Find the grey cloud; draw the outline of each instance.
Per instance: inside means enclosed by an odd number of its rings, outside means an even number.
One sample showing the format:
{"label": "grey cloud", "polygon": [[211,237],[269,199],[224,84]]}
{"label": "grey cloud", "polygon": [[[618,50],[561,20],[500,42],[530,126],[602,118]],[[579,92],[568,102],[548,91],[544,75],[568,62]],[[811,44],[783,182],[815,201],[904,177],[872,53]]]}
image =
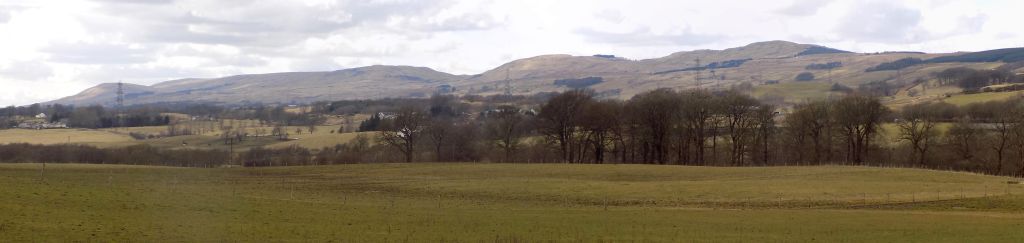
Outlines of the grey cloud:
{"label": "grey cloud", "polygon": [[215,76],[215,74],[198,69],[185,69],[173,67],[146,67],[130,65],[105,65],[98,69],[90,71],[78,77],[82,80],[87,80],[93,83],[114,82],[121,81],[140,84],[150,84],[156,82],[185,78],[210,77]]}
{"label": "grey cloud", "polygon": [[416,18],[411,20],[407,27],[411,27],[417,30],[430,32],[447,31],[462,31],[483,30],[492,28],[498,25],[499,21],[492,16],[485,14],[472,13],[464,15],[451,18],[447,18],[439,21],[430,22],[422,21],[422,19]]}
{"label": "grey cloud", "polygon": [[819,9],[828,5],[833,1],[831,0],[798,0],[793,2],[790,6],[775,11],[776,13],[784,15],[802,17],[815,15]]}
{"label": "grey cloud", "polygon": [[218,64],[225,65],[241,67],[251,67],[267,65],[269,63],[264,59],[254,55],[219,55],[214,57],[208,57],[213,61]]}
{"label": "grey cloud", "polygon": [[885,2],[877,2],[877,1],[859,5],[851,10],[840,22],[835,30],[843,38],[864,42],[889,43],[909,43],[924,39],[930,35],[920,27],[921,13],[917,10]]}
{"label": "grey cloud", "polygon": [[[245,45],[260,42],[260,40],[254,36],[250,37],[236,35],[216,33],[199,33],[188,30],[188,26],[168,25],[151,25],[148,31],[136,32],[143,35],[140,40],[145,41],[149,41],[161,43],[184,43],[207,44]],[[274,40],[276,39],[263,39],[265,41]]]}
{"label": "grey cloud", "polygon": [[330,71],[342,69],[342,66],[338,65],[335,61],[330,58],[326,57],[322,57],[318,58],[314,58],[302,59],[292,62],[290,66],[291,70],[296,71]]}
{"label": "grey cloud", "polygon": [[964,16],[960,17],[958,22],[959,24],[957,30],[958,34],[968,34],[980,32],[988,20],[988,16],[981,14],[983,15],[969,16]]}
{"label": "grey cloud", "polygon": [[361,23],[383,22],[395,16],[430,15],[454,3],[453,1],[447,0],[434,2],[428,1],[343,1],[342,6],[338,9],[352,14],[354,22]]}
{"label": "grey cloud", "polygon": [[6,23],[6,22],[10,21],[11,17],[12,17],[13,13],[18,11],[28,9],[29,7],[13,5],[8,6],[2,5],[0,5],[0,24]]}
{"label": "grey cloud", "polygon": [[1004,39],[1015,38],[1019,35],[1017,33],[1007,32],[1001,32],[995,35],[996,38]]}
{"label": "grey cloud", "polygon": [[[340,67],[329,58],[340,57],[377,58],[407,51],[408,46],[402,43],[430,38],[437,32],[482,30],[495,27],[502,22],[487,14],[473,12],[437,19],[438,13],[453,5],[454,1],[408,1],[404,0],[374,1],[338,1],[328,4],[311,6],[290,1],[185,1],[129,1],[99,0],[102,4],[98,12],[103,17],[83,16],[84,26],[94,33],[125,37],[124,41],[144,43],[166,56],[189,56],[207,59],[221,67],[251,67],[268,65],[268,57],[287,58],[300,61],[292,64],[298,70],[321,70]],[[153,59],[155,55],[107,47],[109,55],[100,51],[84,53],[57,53],[58,48],[51,48],[55,61],[74,63],[138,63]],[[329,36],[342,36],[352,39],[353,43],[361,43],[366,38],[384,38],[395,40],[398,44],[372,48],[358,48],[341,44],[324,51],[310,53],[304,50],[302,43],[313,38],[325,38]],[[225,55],[217,53],[206,53],[196,50],[175,50],[174,46],[186,43],[208,45],[228,45],[242,50],[240,55]],[[322,64],[315,62],[328,61]]]}
{"label": "grey cloud", "polygon": [[249,67],[265,65],[268,63],[265,59],[259,56],[250,54],[229,54],[199,50],[188,46],[178,46],[180,47],[168,48],[167,52],[164,53],[164,55],[175,57],[191,57],[207,59],[218,65],[222,65],[242,67]]}
{"label": "grey cloud", "polygon": [[657,34],[653,33],[647,28],[643,28],[627,33],[621,33],[605,32],[587,28],[583,28],[575,30],[575,33],[583,36],[591,41],[614,44],[640,46],[674,45],[691,46],[711,43],[725,39],[727,36],[698,34],[686,28],[683,33],[675,34]]}
{"label": "grey cloud", "polygon": [[[301,22],[283,23],[276,21],[274,17],[254,16],[242,17],[243,20],[221,19],[210,17],[202,16],[192,11],[183,11],[173,8],[158,8],[145,5],[122,5],[113,5],[106,9],[113,16],[126,17],[125,21],[133,21],[124,25],[119,29],[108,29],[112,24],[101,21],[91,21],[90,26],[98,31],[108,31],[128,36],[134,40],[150,42],[165,43],[225,44],[238,46],[257,45],[282,45],[291,43],[302,39],[306,32],[329,31],[329,28],[324,28],[322,24]],[[117,14],[113,12],[122,12],[128,14]],[[289,26],[300,26],[293,29]],[[281,16],[272,14],[268,16]]]}
{"label": "grey cloud", "polygon": [[[224,44],[239,46],[279,46],[293,44],[310,37],[325,36],[342,30],[359,26],[381,26],[396,17],[422,19],[444,8],[452,2],[408,1],[342,1],[322,6],[309,6],[288,1],[202,1],[197,4],[175,3],[178,7],[155,6],[143,4],[132,4],[112,3],[101,9],[105,14],[131,21],[124,29],[109,30],[110,24],[99,20],[89,26],[98,31],[111,31],[125,34],[141,40],[170,43]],[[476,15],[468,15],[428,25],[417,22],[393,31],[400,34],[410,31],[442,31],[481,28],[490,24],[487,19]]]}
{"label": "grey cloud", "polygon": [[116,4],[137,4],[156,5],[160,5],[169,4],[175,2],[175,0],[92,0],[92,2],[102,3],[109,4],[113,3]]}
{"label": "grey cloud", "polygon": [[41,50],[50,54],[49,61],[64,63],[81,64],[121,64],[144,63],[150,61],[153,57],[154,52],[150,47],[134,48],[121,44],[105,44],[83,43],[66,43],[51,45]]}
{"label": "grey cloud", "polygon": [[0,68],[0,76],[2,76],[17,80],[32,81],[45,79],[53,75],[53,69],[47,64],[40,61],[19,61],[11,64],[4,68]]}
{"label": "grey cloud", "polygon": [[24,92],[18,92],[6,91],[0,90],[0,104],[7,105],[13,105],[17,106],[28,105],[45,101],[46,99],[28,95]]}
{"label": "grey cloud", "polygon": [[621,12],[617,10],[613,10],[609,9],[596,13],[594,16],[600,19],[602,19],[608,21],[612,23],[620,23],[625,20],[625,19]]}

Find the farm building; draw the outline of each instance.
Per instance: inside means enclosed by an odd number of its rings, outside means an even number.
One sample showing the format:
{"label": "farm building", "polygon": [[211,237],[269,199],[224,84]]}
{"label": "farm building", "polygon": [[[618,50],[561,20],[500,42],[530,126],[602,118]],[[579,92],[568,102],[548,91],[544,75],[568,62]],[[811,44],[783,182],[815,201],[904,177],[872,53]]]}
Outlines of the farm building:
{"label": "farm building", "polygon": [[17,128],[26,129],[34,129],[38,130],[45,129],[56,129],[67,128],[67,124],[60,122],[47,123],[45,122],[24,122],[19,124],[18,124]]}

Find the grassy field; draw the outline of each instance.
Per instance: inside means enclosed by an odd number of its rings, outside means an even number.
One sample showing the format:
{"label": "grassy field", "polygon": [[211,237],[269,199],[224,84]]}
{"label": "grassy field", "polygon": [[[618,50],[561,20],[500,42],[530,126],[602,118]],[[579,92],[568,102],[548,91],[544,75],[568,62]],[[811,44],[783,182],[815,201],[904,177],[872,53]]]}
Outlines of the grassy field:
{"label": "grassy field", "polygon": [[767,96],[774,96],[783,97],[786,102],[797,103],[801,103],[810,100],[821,100],[826,98],[833,93],[830,92],[831,84],[824,82],[788,82],[772,85],[757,85],[751,94],[752,97],[763,98]]}
{"label": "grassy field", "polygon": [[273,148],[285,148],[291,146],[296,146],[314,149],[320,149],[326,147],[331,147],[337,144],[343,144],[353,139],[360,134],[364,134],[370,139],[371,143],[376,139],[376,133],[372,132],[349,133],[335,134],[328,133],[329,131],[318,130],[312,134],[307,133],[291,136],[298,139],[296,140],[275,143],[266,147]]}
{"label": "grassy field", "polygon": [[1024,91],[1016,91],[1012,92],[989,92],[973,94],[957,95],[947,98],[942,101],[952,104],[961,106],[976,103],[980,103],[990,101],[1000,101],[1009,99],[1014,97],[1018,97],[1024,95]]}
{"label": "grassy field", "polygon": [[41,130],[19,129],[8,129],[4,130],[0,130],[0,143],[21,143],[44,144],[56,144],[73,143],[95,145],[132,142],[134,139],[127,135],[100,130],[82,129],[53,129]]}
{"label": "grassy field", "polygon": [[[878,140],[883,144],[894,145],[898,143],[902,143],[907,141],[900,140],[900,131],[899,127],[897,123],[884,123],[880,125],[880,130],[879,132],[881,136]],[[935,125],[934,129],[939,135],[944,134],[951,128],[955,125],[954,123],[944,122],[940,122]]]}
{"label": "grassy field", "polygon": [[[155,126],[151,127],[140,127],[109,129],[54,129],[42,130],[12,129],[0,130],[0,144],[15,143],[50,144],[62,144],[66,143],[83,144],[106,148],[115,147],[122,147],[141,144],[147,144],[158,148],[173,149],[183,148],[198,149],[217,149],[228,150],[230,146],[223,143],[219,131],[209,132],[203,134],[149,139],[137,140],[129,136],[129,132],[134,132],[146,134],[158,134],[166,130],[166,126]],[[292,146],[298,146],[313,149],[319,149],[345,143],[356,137],[358,133],[330,133],[340,127],[337,126],[319,126],[310,134],[307,127],[284,127],[283,129],[288,132],[293,140],[281,141],[267,135],[273,129],[269,127],[263,127],[263,137],[250,137],[241,143],[233,145],[233,149],[241,151],[256,147],[282,148]],[[372,143],[375,133],[361,133],[370,137]],[[254,135],[256,127],[251,127],[249,132]],[[301,134],[295,131],[302,130]]]}
{"label": "grassy field", "polygon": [[0,227],[0,238],[17,242],[46,240],[59,241],[320,241],[359,242],[404,241],[425,242],[452,241],[468,242],[487,241],[698,241],[953,242],[1024,241],[1024,186],[1006,183],[1016,179],[962,173],[904,169],[826,166],[804,167],[732,168],[634,165],[428,164],[374,164],[307,167],[198,169],[102,165],[49,165],[41,180],[39,164],[0,164]]}

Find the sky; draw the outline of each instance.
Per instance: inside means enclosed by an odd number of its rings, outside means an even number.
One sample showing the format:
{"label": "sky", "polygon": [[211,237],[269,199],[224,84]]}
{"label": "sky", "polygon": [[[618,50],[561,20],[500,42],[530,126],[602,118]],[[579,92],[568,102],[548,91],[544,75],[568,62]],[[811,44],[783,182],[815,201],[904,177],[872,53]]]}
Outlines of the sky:
{"label": "sky", "polygon": [[762,1],[631,0],[615,1],[587,0],[483,0],[479,1],[331,0],[252,1],[228,0],[0,0],[0,106],[32,104],[69,96],[100,83],[123,82],[147,85],[182,78],[212,78],[239,74],[299,71],[325,71],[373,65],[401,65],[422,66],[455,74],[477,74],[512,60],[547,54],[593,55],[610,54],[633,59],[658,58],[678,51],[731,48],[761,41],[780,40],[822,45],[856,52],[902,51],[948,52],[1024,47],[1024,0],[967,1],[945,0],[784,0]]}

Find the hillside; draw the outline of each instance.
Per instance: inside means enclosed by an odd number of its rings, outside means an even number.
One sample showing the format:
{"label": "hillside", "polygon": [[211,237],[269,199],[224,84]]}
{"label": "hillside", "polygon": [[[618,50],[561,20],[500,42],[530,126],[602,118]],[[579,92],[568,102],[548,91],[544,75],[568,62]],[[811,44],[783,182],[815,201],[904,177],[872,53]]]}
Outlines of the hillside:
{"label": "hillside", "polygon": [[[237,103],[255,102],[268,103],[304,103],[323,100],[365,99],[385,97],[427,96],[438,86],[460,79],[460,76],[445,73],[422,67],[394,66],[370,66],[365,67],[325,72],[298,72],[240,75],[210,79],[186,79],[163,82],[151,86],[125,85],[125,104],[138,104],[164,102],[192,102]],[[91,104],[110,105],[114,103],[117,86],[111,83],[106,83],[86,90],[76,95],[56,100],[49,103],[84,105]]]}
{"label": "hillside", "polygon": [[[364,99],[390,97],[421,97],[430,95],[444,86],[453,86],[456,94],[492,95],[505,92],[507,79],[514,94],[530,94],[586,87],[594,90],[604,97],[626,99],[637,93],[658,88],[689,89],[693,88],[722,89],[748,84],[752,87],[751,94],[764,98],[794,102],[806,99],[828,97],[833,83],[853,87],[874,82],[884,82],[903,91],[914,89],[916,80],[933,80],[932,74],[950,67],[967,67],[981,69],[993,69],[1018,60],[1024,53],[1022,47],[970,53],[933,54],[913,52],[854,53],[821,46],[780,41],[768,41],[722,50],[699,50],[673,53],[664,57],[640,60],[634,60],[607,55],[582,56],[560,55],[546,55],[515,60],[477,75],[454,75],[421,67],[397,66],[373,66],[325,72],[302,72],[241,75],[209,79],[185,79],[163,82],[149,86],[127,85],[126,104],[165,102],[266,103],[302,103],[324,100]],[[95,104],[109,105],[115,101],[116,85],[102,84],[75,95],[50,102],[76,105]],[[914,95],[895,94],[889,102],[895,105],[943,99],[960,91],[956,89],[945,89],[942,93],[914,92]],[[867,72],[882,64],[898,60],[919,60],[903,66],[901,70],[891,69]],[[796,84],[794,77],[803,72],[813,73],[814,79],[804,82],[818,85]],[[808,69],[808,65],[821,65],[835,62],[841,64],[831,69]]]}

